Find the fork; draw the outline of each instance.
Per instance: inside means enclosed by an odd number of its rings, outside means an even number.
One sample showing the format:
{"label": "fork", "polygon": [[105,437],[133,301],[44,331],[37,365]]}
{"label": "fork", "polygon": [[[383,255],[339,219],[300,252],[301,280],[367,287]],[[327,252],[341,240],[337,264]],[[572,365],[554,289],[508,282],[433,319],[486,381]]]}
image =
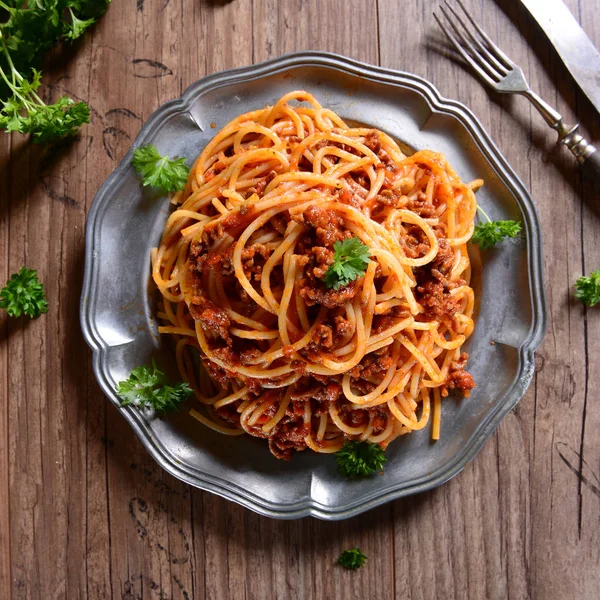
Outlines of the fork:
{"label": "fork", "polygon": [[456,49],[484,82],[495,91],[502,93],[523,95],[532,103],[550,127],[558,132],[558,143],[564,144],[584,167],[600,178],[600,152],[578,132],[579,124],[569,125],[565,123],[561,115],[530,88],[521,68],[500,49],[469,14],[461,0],[456,0],[468,22],[445,0],[446,8],[440,4],[440,11],[448,23],[450,28],[433,12],[433,16],[442,30]]}

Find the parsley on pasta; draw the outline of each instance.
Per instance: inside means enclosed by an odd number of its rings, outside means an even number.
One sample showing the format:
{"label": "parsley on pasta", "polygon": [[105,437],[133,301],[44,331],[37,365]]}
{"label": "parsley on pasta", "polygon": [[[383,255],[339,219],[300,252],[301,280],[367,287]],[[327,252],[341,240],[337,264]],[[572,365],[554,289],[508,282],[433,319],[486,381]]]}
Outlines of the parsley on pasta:
{"label": "parsley on pasta", "polygon": [[370,261],[370,249],[356,237],[352,237],[344,240],[335,242],[334,247],[334,262],[328,268],[325,274],[324,280],[327,287],[336,290],[348,284],[363,275]]}

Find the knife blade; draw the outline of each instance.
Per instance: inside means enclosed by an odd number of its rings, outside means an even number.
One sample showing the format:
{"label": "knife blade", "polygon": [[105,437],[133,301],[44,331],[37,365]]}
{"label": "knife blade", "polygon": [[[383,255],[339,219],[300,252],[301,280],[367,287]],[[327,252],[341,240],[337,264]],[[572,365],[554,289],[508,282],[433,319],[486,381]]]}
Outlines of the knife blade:
{"label": "knife blade", "polygon": [[581,89],[600,113],[600,54],[562,0],[521,0],[522,4],[526,7],[550,40],[567,68]]}

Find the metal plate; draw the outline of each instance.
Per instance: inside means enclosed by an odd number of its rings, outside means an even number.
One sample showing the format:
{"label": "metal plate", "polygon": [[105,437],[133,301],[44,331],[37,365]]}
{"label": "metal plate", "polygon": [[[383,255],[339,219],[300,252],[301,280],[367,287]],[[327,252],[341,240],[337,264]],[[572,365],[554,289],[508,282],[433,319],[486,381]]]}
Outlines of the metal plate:
{"label": "metal plate", "polygon": [[[464,181],[482,177],[486,183],[477,198],[492,218],[523,220],[525,235],[521,240],[504,243],[500,248],[484,253],[481,280],[481,304],[475,331],[466,348],[471,354],[469,368],[478,385],[469,399],[447,399],[442,406],[442,440],[431,443],[428,429],[395,440],[387,450],[388,464],[383,475],[356,481],[346,481],[337,472],[334,457],[307,452],[297,454],[291,462],[279,461],[269,454],[266,442],[245,436],[230,439],[204,427],[188,416],[186,411],[165,418],[148,416],[130,407],[120,410],[149,452],[164,469],[185,482],[241,504],[261,514],[279,518],[296,518],[309,515],[330,520],[350,517],[398,497],[430,489],[452,478],[473,458],[504,417],[522,397],[533,375],[533,354],[545,332],[547,316],[542,271],[539,218],[530,195],[472,113],[460,103],[442,98],[430,83],[414,75],[374,67],[332,54],[300,52],[253,66],[209,76],[190,86],[180,99],[165,104],[150,117],[134,143],[134,147],[150,142],[162,153],[187,157],[190,165],[217,130],[239,114],[271,104],[291,89],[306,89],[343,118],[379,128],[413,149],[428,148],[443,152]],[[96,194],[88,219],[85,276],[81,306],[81,322],[85,337],[93,351],[93,367],[102,390],[117,407],[114,385],[153,355],[176,376],[172,350],[168,343],[161,344],[153,317],[153,295],[150,283],[150,249],[157,244],[170,209],[167,198],[142,187],[130,163],[131,149]]]}

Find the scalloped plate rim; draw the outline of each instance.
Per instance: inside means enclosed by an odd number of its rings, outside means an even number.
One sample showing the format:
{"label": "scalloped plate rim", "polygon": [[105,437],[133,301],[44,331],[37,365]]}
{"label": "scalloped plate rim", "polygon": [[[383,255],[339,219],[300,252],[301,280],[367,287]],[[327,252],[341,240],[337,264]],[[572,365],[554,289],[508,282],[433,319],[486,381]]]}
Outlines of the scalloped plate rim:
{"label": "scalloped plate rim", "polygon": [[458,120],[470,134],[487,161],[516,198],[526,220],[528,276],[531,290],[532,322],[527,339],[518,349],[519,363],[512,385],[473,433],[468,443],[445,465],[433,473],[408,483],[404,482],[368,494],[348,505],[329,507],[307,496],[297,502],[284,505],[268,501],[220,477],[210,475],[180,461],[162,445],[137,412],[130,408],[120,410],[144,446],[156,462],[169,473],[182,481],[240,504],[262,515],[276,518],[291,519],[311,516],[328,520],[346,519],[398,498],[435,488],[455,476],[475,457],[503,419],[521,399],[533,377],[534,367],[534,352],[543,339],[548,321],[542,261],[542,246],[539,217],[533,200],[524,185],[473,113],[463,103],[443,97],[434,85],[420,76],[368,64],[333,53],[310,51],[289,54],[254,65],[232,69],[209,75],[191,84],[179,98],[163,103],[145,122],[129,150],[96,193],[88,217],[86,231],[85,270],[80,309],[80,319],[84,337],[93,352],[93,371],[105,395],[120,409],[119,402],[106,374],[105,358],[109,347],[99,334],[93,318],[98,282],[97,262],[93,255],[103,212],[108,206],[114,185],[123,178],[134,149],[145,142],[151,133],[155,133],[155,125],[172,115],[189,113],[192,102],[204,91],[249,80],[255,80],[290,67],[313,66],[337,69],[355,76],[386,84],[412,89],[425,98],[432,112],[446,114]]}

